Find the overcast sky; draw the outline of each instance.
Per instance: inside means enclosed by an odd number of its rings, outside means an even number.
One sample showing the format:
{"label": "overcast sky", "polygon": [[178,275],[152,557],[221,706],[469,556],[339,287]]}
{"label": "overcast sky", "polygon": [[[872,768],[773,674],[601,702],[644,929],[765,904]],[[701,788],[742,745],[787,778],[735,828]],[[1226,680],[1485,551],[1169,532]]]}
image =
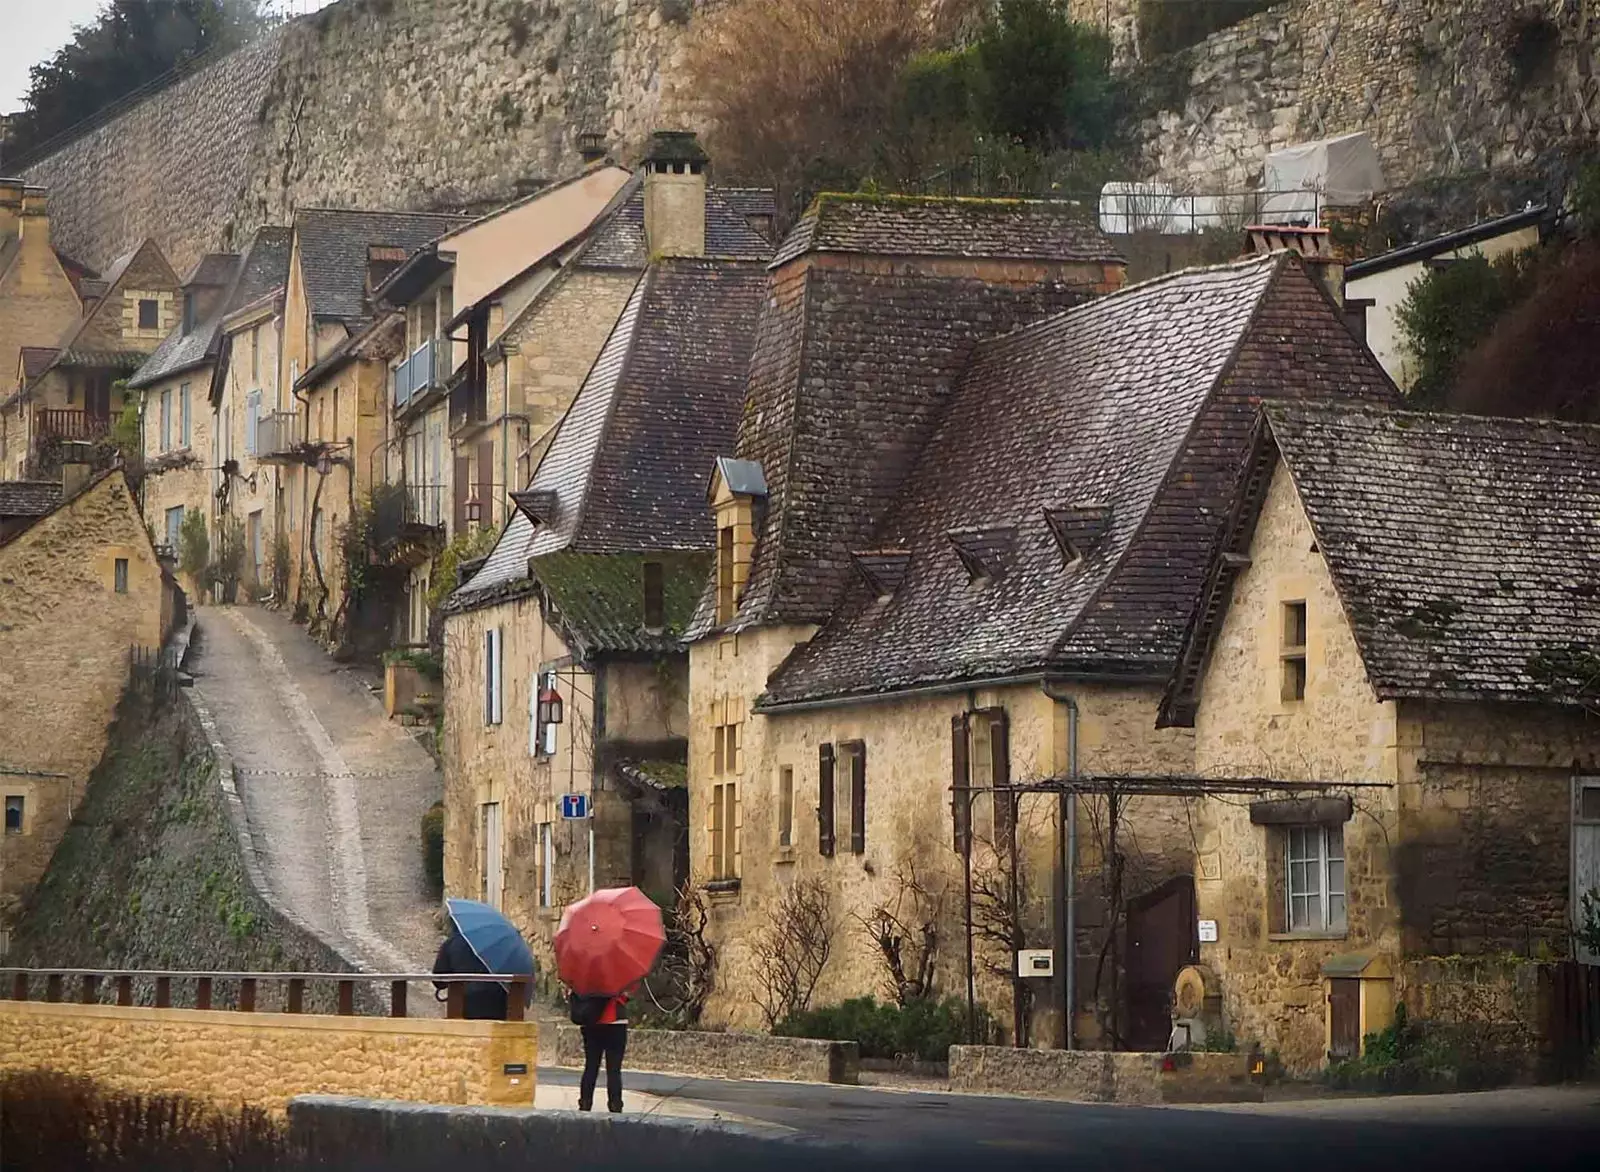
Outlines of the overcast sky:
{"label": "overcast sky", "polygon": [[[104,0],[0,0],[0,114],[19,110],[28,85],[31,66],[47,59],[72,37],[73,27],[92,21]],[[274,7],[295,15],[317,10],[332,0],[280,0]]]}

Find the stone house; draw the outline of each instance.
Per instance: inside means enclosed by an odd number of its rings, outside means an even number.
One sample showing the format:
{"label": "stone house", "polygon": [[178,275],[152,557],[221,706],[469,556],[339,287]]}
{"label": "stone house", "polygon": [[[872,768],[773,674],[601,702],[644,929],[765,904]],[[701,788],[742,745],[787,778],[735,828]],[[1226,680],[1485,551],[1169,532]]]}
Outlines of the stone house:
{"label": "stone house", "polygon": [[242,545],[240,589],[244,597],[261,597],[272,593],[271,556],[279,527],[284,484],[278,470],[267,461],[259,443],[261,421],[283,401],[280,374],[284,332],[284,306],[290,235],[284,228],[259,229],[243,259],[217,325],[216,355],[207,386],[210,414],[212,498],[211,550],[214,560],[234,541]]}
{"label": "stone house", "polygon": [[1250,776],[1272,783],[1254,799],[1210,797],[1193,802],[1198,919],[1215,927],[1197,947],[1201,978],[1236,1037],[1278,1052],[1293,1071],[1358,1052],[1364,1035],[1383,1026],[1397,993],[1418,1009],[1437,992],[1412,975],[1428,956],[1568,956],[1580,895],[1600,885],[1600,734],[1594,718],[1594,656],[1600,625],[1593,589],[1596,497],[1600,490],[1600,429],[1546,422],[1384,412],[1353,405],[1268,405],[1239,474],[1242,487],[1219,535],[1203,595],[1162,707],[1162,725],[1193,730],[1196,774],[1213,780]]}
{"label": "stone house", "polygon": [[1430,271],[1467,257],[1478,256],[1491,260],[1538,246],[1554,217],[1548,207],[1538,206],[1477,223],[1469,227],[1382,254],[1351,262],[1345,269],[1345,298],[1352,311],[1364,314],[1365,339],[1383,367],[1403,390],[1409,388],[1416,375],[1398,321],[1398,311],[1407,299],[1412,285]]}
{"label": "stone house", "polygon": [[[771,191],[711,186],[708,159],[691,133],[658,132],[638,172],[631,175],[609,162],[593,162],[576,178],[543,190],[425,250],[393,277],[391,293],[408,311],[408,368],[396,371],[400,473],[390,479],[424,485],[427,506],[449,536],[505,523],[508,486],[527,484],[556,425],[569,407],[652,257],[699,256],[740,261],[770,259],[774,205]],[[419,643],[428,638],[430,564],[412,570],[406,638]],[[433,360],[432,331],[456,332],[448,364]],[[521,241],[522,250],[491,261],[483,254],[495,237]],[[448,291],[450,314],[437,299]]]}
{"label": "stone house", "polygon": [[[713,535],[699,472],[734,436],[765,275],[761,264],[676,257],[653,262],[639,278],[610,336],[524,490],[513,494],[517,509],[491,554],[444,606],[446,889],[503,907],[546,958],[562,906],[596,886],[637,885],[668,905],[688,866],[685,766],[689,731],[688,656],[681,640],[710,567]],[[588,805],[586,819],[561,809],[568,794]]]}
{"label": "stone house", "polygon": [[[18,379],[23,349],[50,348],[82,318],[86,302],[102,291],[95,283],[96,275],[53,248],[46,191],[11,180],[0,179],[0,380],[0,396],[8,396],[22,386]],[[0,449],[0,471],[10,472],[16,465]],[[31,379],[40,373],[37,357],[24,376]],[[9,413],[0,419],[1,430],[10,417]],[[0,444],[10,437],[0,430]]]}
{"label": "stone house", "polygon": [[104,276],[105,291],[85,307],[86,311],[46,348],[30,347],[21,355],[19,387],[0,406],[6,437],[6,476],[18,477],[29,471],[46,479],[60,471],[64,444],[94,444],[106,438],[126,404],[124,384],[179,322],[179,281],[155,241],[147,240],[117,260]]}
{"label": "stone house", "polygon": [[[160,546],[180,557],[180,532],[186,512],[197,511],[205,520],[209,540],[217,461],[213,459],[211,415],[207,400],[222,337],[221,322],[239,278],[242,257],[227,253],[204,256],[182,286],[179,324],[128,381],[128,391],[139,392],[144,476],[140,494],[145,519]],[[203,593],[201,583],[185,575],[182,580],[187,594],[198,599]]]}
{"label": "stone house", "polygon": [[24,895],[44,872],[107,745],[109,730],[130,674],[130,647],[157,648],[163,644],[174,609],[175,583],[160,563],[124,473],[118,467],[79,484],[69,493],[42,494],[36,484],[22,489],[33,501],[15,503],[20,486],[0,483],[0,615],[0,694],[5,697],[6,718],[0,722],[0,795],[6,818],[0,836],[0,933]]}
{"label": "stone house", "polygon": [[722,951],[713,1015],[736,1026],[762,1025],[761,961],[801,879],[825,892],[837,942],[815,989],[814,1004],[883,991],[892,977],[866,924],[894,916],[902,939],[937,942],[916,990],[961,996],[967,987],[964,869],[970,845],[975,885],[973,991],[1013,1033],[1064,1040],[1065,964],[1050,985],[1012,980],[1016,948],[1066,950],[1064,841],[1077,823],[1076,1036],[1082,1044],[1164,1045],[1175,949],[1146,964],[1121,926],[1136,915],[1155,923],[1180,903],[1194,863],[1182,804],[1145,799],[1125,811],[1122,843],[1106,840],[1106,802],[997,792],[1067,774],[1187,775],[1194,767],[1191,735],[1154,729],[1156,713],[1260,399],[1348,395],[1392,405],[1396,392],[1299,258],[1285,252],[1118,289],[1118,264],[1101,237],[1052,204],[824,199],[779,253],[758,333],[740,436],[710,487],[719,533],[717,569],[691,627],[690,797],[693,869],[712,895],[714,937]]}
{"label": "stone house", "polygon": [[379,363],[386,370],[393,345],[386,332],[388,313],[375,291],[417,249],[468,221],[461,216],[359,209],[304,208],[295,217],[285,299],[284,352],[278,402],[263,433],[272,449],[268,455],[282,483],[284,582],[288,599],[320,629],[338,613],[344,581],[340,536],[364,490],[388,476],[388,454],[396,441],[385,398],[375,399]]}

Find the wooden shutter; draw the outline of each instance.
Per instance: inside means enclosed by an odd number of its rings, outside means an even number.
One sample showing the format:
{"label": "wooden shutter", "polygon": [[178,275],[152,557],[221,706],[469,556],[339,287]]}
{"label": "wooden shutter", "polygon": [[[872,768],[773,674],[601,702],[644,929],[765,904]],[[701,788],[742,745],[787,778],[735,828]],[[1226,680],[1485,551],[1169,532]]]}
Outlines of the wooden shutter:
{"label": "wooden shutter", "polygon": [[712,878],[721,879],[726,878],[723,829],[724,797],[724,787],[720,785],[713,786],[709,825]]}
{"label": "wooden shutter", "polygon": [[1008,726],[1008,716],[1005,710],[996,708],[990,714],[991,783],[993,787],[995,844],[998,849],[1011,850],[1015,844],[1015,814],[1014,795],[1008,791],[1011,783]]}
{"label": "wooden shutter", "polygon": [[964,856],[970,848],[971,814],[968,790],[970,782],[969,739],[969,716],[964,713],[952,716],[952,758],[951,803],[954,849]]}
{"label": "wooden shutter", "polygon": [[861,742],[852,747],[850,762],[851,825],[850,829],[852,854],[864,854],[866,841],[866,770],[865,766],[866,754],[865,742]]}
{"label": "wooden shutter", "polygon": [[495,642],[496,630],[492,628],[485,631],[484,642],[484,721],[486,725],[492,724],[495,704],[493,692],[495,680]]}
{"label": "wooden shutter", "polygon": [[480,504],[480,523],[486,527],[494,525],[494,445],[492,441],[484,441],[477,444],[477,498]]}
{"label": "wooden shutter", "polygon": [[729,847],[730,863],[730,878],[739,878],[742,874],[742,803],[739,784],[735,782],[727,786],[727,798],[730,808],[727,815],[730,839]]}
{"label": "wooden shutter", "polygon": [[832,857],[835,849],[834,821],[835,783],[835,752],[832,744],[822,744],[819,750],[818,814],[819,852],[823,857]]}
{"label": "wooden shutter", "polygon": [[462,532],[466,526],[465,513],[467,500],[470,490],[470,458],[465,455],[457,455],[454,460],[453,507],[453,522],[452,535]]}

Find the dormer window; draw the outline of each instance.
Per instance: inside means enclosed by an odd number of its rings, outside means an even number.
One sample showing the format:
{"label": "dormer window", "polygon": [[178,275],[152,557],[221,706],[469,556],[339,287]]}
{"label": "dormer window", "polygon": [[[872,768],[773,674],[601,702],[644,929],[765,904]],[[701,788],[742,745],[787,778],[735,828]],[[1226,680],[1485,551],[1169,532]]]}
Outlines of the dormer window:
{"label": "dormer window", "polygon": [[971,582],[989,582],[1004,576],[1014,547],[1015,531],[1012,527],[992,527],[992,528],[957,530],[948,531],[946,535]]}
{"label": "dormer window", "polygon": [[853,564],[879,600],[885,600],[893,595],[903,580],[909,563],[910,552],[902,549],[875,550],[852,553]]}
{"label": "dormer window", "polygon": [[521,513],[536,527],[550,527],[556,520],[558,508],[557,495],[553,490],[524,490],[510,493],[512,501]]}
{"label": "dormer window", "polygon": [[183,299],[182,318],[182,333],[187,335],[193,332],[195,323],[195,301],[193,292],[185,292]]}
{"label": "dormer window", "polygon": [[718,529],[717,570],[717,623],[724,624],[733,620],[736,606],[735,585],[735,561],[736,555],[735,528],[731,523]]}
{"label": "dormer window", "polygon": [[723,457],[715,462],[709,494],[716,529],[715,608],[717,625],[727,625],[736,617],[741,596],[750,575],[757,530],[757,501],[765,501],[767,489],[763,471],[758,462]]}
{"label": "dormer window", "polygon": [[1080,503],[1060,508],[1046,508],[1043,514],[1060,550],[1065,567],[1074,566],[1089,556],[1110,532],[1112,514],[1111,505],[1100,503]]}

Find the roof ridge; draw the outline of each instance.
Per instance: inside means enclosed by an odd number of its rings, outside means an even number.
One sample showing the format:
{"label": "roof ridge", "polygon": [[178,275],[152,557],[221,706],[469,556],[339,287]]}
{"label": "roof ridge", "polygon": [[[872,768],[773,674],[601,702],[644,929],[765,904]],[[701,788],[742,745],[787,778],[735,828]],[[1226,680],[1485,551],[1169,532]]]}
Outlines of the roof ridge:
{"label": "roof ridge", "polygon": [[1454,424],[1483,425],[1531,431],[1540,428],[1600,435],[1600,422],[1562,419],[1545,416],[1513,416],[1401,407],[1391,408],[1360,400],[1342,401],[1334,399],[1308,400],[1275,400],[1261,405],[1267,415],[1297,415],[1360,416],[1379,420],[1400,419],[1421,421],[1447,427]]}

